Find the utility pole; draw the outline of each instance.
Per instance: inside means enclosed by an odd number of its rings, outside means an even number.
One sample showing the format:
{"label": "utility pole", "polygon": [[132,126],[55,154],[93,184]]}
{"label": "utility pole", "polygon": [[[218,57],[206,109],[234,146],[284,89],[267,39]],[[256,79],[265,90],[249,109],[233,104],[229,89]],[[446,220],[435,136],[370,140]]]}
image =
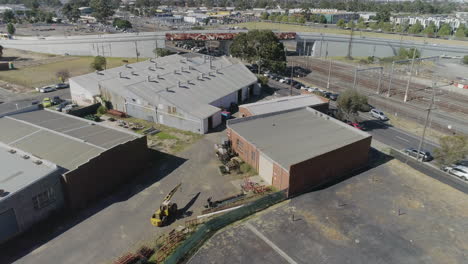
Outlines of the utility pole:
{"label": "utility pole", "polygon": [[[427,108],[427,113],[424,125],[423,131],[420,142],[418,147],[417,160],[419,160],[420,156],[420,151],[421,151],[425,136],[427,126],[431,111],[435,101],[436,87],[435,82],[433,82],[432,85],[432,95],[431,102],[428,109]],[[422,159],[421,160],[422,162]]]}
{"label": "utility pole", "polygon": [[331,88],[330,87],[331,70],[332,68],[332,61],[330,58],[329,63],[328,77],[327,84],[327,89]]}
{"label": "utility pole", "polygon": [[357,68],[355,69],[354,78],[353,89],[356,89],[357,79],[358,72],[359,68]]}
{"label": "utility pole", "polygon": [[135,48],[137,63],[139,60],[139,53],[137,43],[137,41],[133,42],[135,43]]}
{"label": "utility pole", "polygon": [[383,66],[380,71],[380,75],[379,76],[377,90],[377,94],[380,94],[381,81],[383,76]]}
{"label": "utility pole", "polygon": [[387,93],[387,97],[390,97],[391,94],[390,93],[392,82],[394,71],[395,61],[392,62],[391,72],[389,78],[389,85]]}
{"label": "utility pole", "polygon": [[410,76],[407,82],[407,84],[404,98],[404,102],[407,102],[408,96],[409,86],[412,78],[414,65],[415,58],[416,52],[416,48],[414,47],[411,66],[410,72]]}
{"label": "utility pole", "polygon": [[290,96],[292,96],[293,83],[293,79],[294,75],[293,76],[294,70],[294,61],[292,61],[291,73],[290,88]]}
{"label": "utility pole", "polygon": [[350,59],[352,58],[351,50],[352,48],[352,43],[353,39],[354,29],[352,26],[351,28],[349,41],[348,48],[347,58]]}

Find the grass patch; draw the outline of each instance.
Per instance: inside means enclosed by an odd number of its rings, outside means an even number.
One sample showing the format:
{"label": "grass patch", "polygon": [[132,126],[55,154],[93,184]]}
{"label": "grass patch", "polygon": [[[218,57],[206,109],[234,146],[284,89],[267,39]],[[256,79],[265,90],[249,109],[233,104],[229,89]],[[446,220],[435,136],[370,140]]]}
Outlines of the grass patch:
{"label": "grass patch", "polygon": [[148,144],[150,147],[163,152],[173,154],[180,152],[184,150],[188,147],[196,142],[203,137],[203,135],[170,127],[163,125],[140,119],[131,117],[127,118],[119,118],[127,122],[136,123],[141,125],[144,127],[142,129],[134,131],[135,133],[143,134],[143,131],[149,128],[153,127],[161,131],[154,135],[148,135]]}
{"label": "grass patch", "polygon": [[[388,123],[395,127],[402,129],[402,130],[407,131],[413,134],[418,136],[422,135],[423,129],[423,125],[420,124],[401,117],[390,114],[391,115],[387,115],[389,119]],[[438,131],[433,129],[428,126],[425,137],[430,140],[436,143],[438,143],[440,138],[447,135],[447,134]]]}
{"label": "grass patch", "polygon": [[[90,67],[91,62],[93,61],[94,57],[63,57],[63,60],[34,66],[25,66],[14,70],[6,71],[0,71],[0,79],[12,83],[31,88],[39,87],[52,84],[59,82],[58,78],[55,75],[58,70],[68,70],[71,77],[89,73],[94,71]],[[124,65],[125,63],[121,60],[126,60],[130,63],[136,62],[136,59],[130,58],[107,58],[107,68],[112,68]]]}
{"label": "grass patch", "polygon": [[177,139],[175,140],[179,139],[177,137],[170,134],[166,132],[159,132],[161,133],[156,134],[157,138],[162,140],[171,139]]}
{"label": "grass patch", "polygon": [[[229,26],[245,27],[249,29],[262,29],[283,31],[300,32],[309,32],[326,33],[346,35],[350,35],[350,30],[347,30],[335,28],[313,27],[301,25],[295,25],[274,23],[264,22],[245,22],[247,23],[242,23],[230,25]],[[468,41],[456,40],[451,40],[428,38],[423,37],[403,36],[402,40],[407,41],[424,42],[438,44],[445,44],[466,46],[468,45]],[[390,34],[370,32],[365,32],[355,31],[354,36],[361,36],[379,38],[400,40],[401,36],[397,34]],[[223,25],[224,28],[227,25]]]}

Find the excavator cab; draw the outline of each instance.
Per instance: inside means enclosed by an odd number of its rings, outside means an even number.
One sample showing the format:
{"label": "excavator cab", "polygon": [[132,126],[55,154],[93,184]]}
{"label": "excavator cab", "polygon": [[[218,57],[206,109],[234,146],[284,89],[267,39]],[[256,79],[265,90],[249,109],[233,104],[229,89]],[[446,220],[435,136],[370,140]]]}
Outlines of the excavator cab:
{"label": "excavator cab", "polygon": [[174,189],[169,192],[169,193],[164,199],[158,210],[153,214],[150,220],[152,225],[154,226],[161,227],[166,225],[172,221],[173,220],[174,220],[177,215],[178,208],[176,203],[171,203],[171,199],[174,195],[181,185],[181,183],[179,183]]}

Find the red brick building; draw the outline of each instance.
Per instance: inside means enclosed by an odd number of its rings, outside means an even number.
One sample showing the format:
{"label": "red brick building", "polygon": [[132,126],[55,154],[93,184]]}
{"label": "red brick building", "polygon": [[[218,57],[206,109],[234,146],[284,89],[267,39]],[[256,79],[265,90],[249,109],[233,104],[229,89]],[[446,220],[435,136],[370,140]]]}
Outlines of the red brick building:
{"label": "red brick building", "polygon": [[280,190],[288,189],[288,194],[293,195],[301,193],[342,176],[355,169],[362,167],[367,163],[371,140],[371,135],[345,124],[311,108],[299,109],[229,120],[227,134],[232,143],[233,148],[243,160],[256,169],[265,182],[272,185]]}

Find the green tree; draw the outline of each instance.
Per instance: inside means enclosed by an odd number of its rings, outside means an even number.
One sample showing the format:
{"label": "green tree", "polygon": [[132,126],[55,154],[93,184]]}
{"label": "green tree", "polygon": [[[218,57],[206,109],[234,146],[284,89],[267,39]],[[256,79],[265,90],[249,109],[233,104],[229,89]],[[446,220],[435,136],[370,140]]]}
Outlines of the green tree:
{"label": "green tree", "polygon": [[460,25],[457,30],[455,34],[456,37],[459,38],[464,38],[466,35],[466,31],[467,29],[465,25],[464,24],[460,24]]}
{"label": "green tree", "polygon": [[344,28],[346,24],[344,20],[345,19],[339,19],[337,22],[337,26],[340,28]]}
{"label": "green tree", "polygon": [[289,19],[287,15],[283,15],[281,19],[281,23],[282,22],[286,23],[289,22]]}
{"label": "green tree", "polygon": [[168,56],[173,54],[170,50],[162,48],[157,48],[153,50],[153,53],[158,57],[163,57]]}
{"label": "green tree", "polygon": [[16,29],[12,23],[8,23],[7,26],[7,30],[8,34],[13,35],[15,34],[16,30]]}
{"label": "green tree", "polygon": [[107,62],[105,57],[100,56],[96,56],[91,64],[91,68],[94,70],[98,71],[102,71],[102,70],[106,69]]}
{"label": "green tree", "polygon": [[451,35],[452,31],[452,30],[449,24],[445,24],[445,22],[440,28],[438,32],[438,35],[441,36],[447,36]]}
{"label": "green tree", "polygon": [[356,26],[354,22],[353,21],[349,21],[346,26],[348,28],[355,28]]}
{"label": "green tree", "polygon": [[15,15],[12,10],[6,10],[3,14],[3,21],[6,23],[10,23],[15,20]]}
{"label": "green tree", "polygon": [[380,22],[388,22],[390,21],[390,17],[391,15],[389,10],[385,9],[383,10],[381,10],[376,14],[375,19],[376,20]]}
{"label": "green tree", "polygon": [[430,23],[423,31],[423,33],[429,36],[433,36],[437,30],[437,28],[434,23],[435,22],[430,22]]}
{"label": "green tree", "polygon": [[402,33],[404,32],[404,27],[400,24],[399,24],[395,26],[395,32]]}
{"label": "green tree", "polygon": [[132,28],[132,24],[127,20],[122,19],[118,18],[115,18],[113,22],[113,26],[120,29],[127,29]]}
{"label": "green tree", "polygon": [[357,28],[362,29],[366,29],[367,27],[367,26],[364,21],[360,21],[359,23],[358,21]]}
{"label": "green tree", "polygon": [[375,22],[371,22],[369,25],[369,27],[373,30],[375,30],[379,29],[379,24]]}
{"label": "green tree", "polygon": [[69,3],[66,3],[62,8],[62,12],[68,20],[75,21],[80,18],[80,12],[77,6]]}
{"label": "green tree", "polygon": [[450,165],[456,162],[465,158],[468,154],[468,138],[463,135],[457,135],[453,136],[446,136],[439,139],[440,148],[435,149],[434,154],[435,159],[442,165]]}
{"label": "green tree", "polygon": [[412,59],[414,54],[415,59],[416,58],[420,58],[421,56],[421,54],[419,50],[415,48],[412,48],[408,49],[407,55],[409,59]]}
{"label": "green tree", "polygon": [[263,12],[261,15],[261,19],[263,20],[267,20],[269,16],[267,12]]}
{"label": "green tree", "polygon": [[384,22],[382,23],[380,28],[384,31],[387,32],[391,32],[393,29],[393,27],[391,23],[387,22]]}
{"label": "green tree", "polygon": [[56,72],[56,77],[61,81],[59,82],[64,83],[66,79],[68,79],[70,76],[70,72],[68,70],[64,69],[62,70],[60,70]]}
{"label": "green tree", "polygon": [[360,18],[356,21],[359,23],[364,22],[364,21],[363,17],[358,17]]}
{"label": "green tree", "polygon": [[359,110],[364,108],[368,105],[368,101],[366,96],[360,94],[354,89],[348,89],[339,95],[337,102],[337,107],[338,111],[342,114],[345,119],[354,121],[357,118]]}
{"label": "green tree", "polygon": [[468,66],[468,55],[465,55],[463,58],[463,64],[467,64]]}
{"label": "green tree", "polygon": [[408,51],[404,48],[400,48],[398,53],[398,57],[402,58],[400,59],[404,59],[408,58]]}
{"label": "green tree", "polygon": [[304,16],[303,16],[299,17],[299,18],[297,22],[301,24],[303,24],[307,21],[306,20]]}
{"label": "green tree", "polygon": [[105,22],[106,19],[114,14],[114,11],[111,2],[107,0],[90,0],[90,7],[92,7],[94,11],[93,15],[97,20],[101,22]]}
{"label": "green tree", "polygon": [[284,70],[286,66],[285,62],[286,58],[283,44],[278,39],[272,31],[264,30],[252,30],[246,33],[241,33],[235,37],[230,48],[230,52],[232,56],[240,58],[250,63],[257,63],[262,68],[266,68],[274,72],[280,72]]}
{"label": "green tree", "polygon": [[418,20],[416,23],[409,27],[408,32],[411,34],[417,34],[422,33],[420,32],[424,29],[422,25]]}

